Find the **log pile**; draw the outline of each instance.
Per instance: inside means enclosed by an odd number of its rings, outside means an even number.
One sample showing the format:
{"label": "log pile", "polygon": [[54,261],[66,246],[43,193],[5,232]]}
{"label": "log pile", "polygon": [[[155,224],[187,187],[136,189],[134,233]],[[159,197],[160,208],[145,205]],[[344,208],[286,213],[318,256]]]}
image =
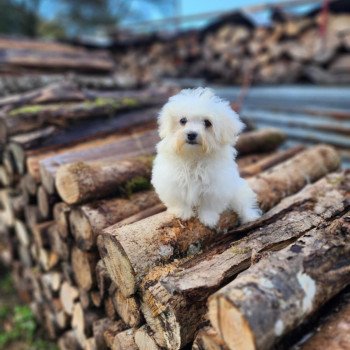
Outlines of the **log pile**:
{"label": "log pile", "polygon": [[[203,28],[166,36],[162,33],[136,37],[125,42],[118,39],[105,50],[91,50],[83,47],[54,42],[48,42],[20,39],[0,38],[0,87],[12,92],[16,89],[25,90],[28,86],[39,87],[44,82],[60,79],[58,73],[73,73],[75,81],[85,86],[108,89],[144,86],[166,78],[203,78],[210,82],[218,82],[228,84],[276,84],[302,82],[325,84],[345,84],[350,82],[350,6],[346,0],[334,0],[329,3],[329,14],[319,8],[302,15],[293,15],[278,9],[271,8],[271,17],[268,25],[263,26],[241,12],[229,13],[216,19]],[[29,80],[25,75],[29,73],[33,76]]]}
{"label": "log pile", "polygon": [[269,26],[258,25],[241,13],[233,13],[224,16],[200,31],[191,31],[177,36],[171,39],[167,38],[149,39],[124,44],[116,53],[118,64],[117,71],[122,72],[126,71],[141,82],[148,83],[156,78],[169,77],[184,78],[195,77],[228,84],[242,84],[249,80],[255,84],[272,84],[302,82],[309,82],[323,84],[342,84],[350,82],[350,51],[349,41],[350,19],[350,6],[343,0],[331,2],[329,15],[325,17],[323,11],[317,11],[301,16],[294,16],[274,10]]}
{"label": "log pile", "polygon": [[106,104],[99,101],[106,96],[99,91],[85,90],[69,82],[56,83],[32,92],[9,96],[0,100],[2,111],[1,128],[3,155],[0,198],[1,208],[1,260],[11,268],[17,289],[22,299],[29,304],[50,338],[57,339],[60,349],[180,349],[195,341],[193,347],[205,348],[216,342],[223,348],[226,340],[208,325],[207,300],[211,294],[230,282],[239,272],[249,268],[251,258],[257,259],[268,250],[280,250],[319,225],[329,226],[338,220],[337,215],[345,210],[349,177],[347,173],[326,175],[339,167],[339,158],[333,148],[321,145],[307,149],[301,146],[283,150],[276,150],[285,140],[285,135],[275,128],[243,133],[237,142],[239,170],[258,194],[260,204],[266,215],[256,223],[240,226],[235,213],[225,212],[216,231],[204,227],[196,220],[180,222],[169,215],[150,186],[149,180],[154,150],[158,137],[154,120],[158,106],[166,98],[163,92],[148,91],[110,92]]}

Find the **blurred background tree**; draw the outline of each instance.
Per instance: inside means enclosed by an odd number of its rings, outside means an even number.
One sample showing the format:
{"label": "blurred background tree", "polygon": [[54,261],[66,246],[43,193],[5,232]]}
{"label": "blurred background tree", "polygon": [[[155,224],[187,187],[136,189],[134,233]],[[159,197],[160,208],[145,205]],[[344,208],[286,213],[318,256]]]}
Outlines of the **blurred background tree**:
{"label": "blurred background tree", "polygon": [[0,0],[0,33],[11,35],[20,34],[25,34],[26,36],[33,37],[37,36],[38,32],[39,14],[40,0],[24,0],[20,1],[8,0]]}
{"label": "blurred background tree", "polygon": [[82,0],[62,0],[58,1],[48,0],[0,0],[0,34],[13,35],[23,35],[31,37],[46,37],[60,39],[67,37],[78,37],[84,35],[95,35],[100,34],[105,35],[116,30],[121,22],[125,20],[134,20],[147,19],[149,14],[153,11],[160,11],[165,14],[173,10],[175,1],[171,0]]}

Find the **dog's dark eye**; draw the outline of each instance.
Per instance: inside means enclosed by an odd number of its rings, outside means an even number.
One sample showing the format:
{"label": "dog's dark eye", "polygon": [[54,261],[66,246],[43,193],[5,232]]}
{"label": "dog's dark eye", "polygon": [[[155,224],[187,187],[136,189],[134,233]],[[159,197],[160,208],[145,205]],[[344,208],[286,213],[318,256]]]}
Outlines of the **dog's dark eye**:
{"label": "dog's dark eye", "polygon": [[187,123],[187,119],[186,118],[182,118],[181,120],[180,118],[180,123],[181,125],[185,125]]}
{"label": "dog's dark eye", "polygon": [[212,124],[209,120],[205,119],[204,122],[206,128],[208,128],[212,126]]}

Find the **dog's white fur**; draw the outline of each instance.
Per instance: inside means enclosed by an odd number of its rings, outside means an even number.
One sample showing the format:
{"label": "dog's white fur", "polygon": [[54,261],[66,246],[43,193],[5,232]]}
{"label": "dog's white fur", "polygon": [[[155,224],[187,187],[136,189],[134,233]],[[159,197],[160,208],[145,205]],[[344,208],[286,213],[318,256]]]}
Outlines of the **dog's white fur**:
{"label": "dog's white fur", "polygon": [[[256,219],[260,216],[255,194],[251,189],[246,181],[240,177],[235,159],[237,153],[234,147],[238,137],[244,126],[239,117],[231,108],[228,102],[221,99],[214,95],[213,91],[207,88],[199,88],[195,89],[186,89],[169,99],[160,112],[158,121],[161,140],[157,146],[157,155],[153,165],[152,183],[161,200],[174,215],[185,220],[197,215],[202,223],[213,228],[218,222],[221,213],[227,209],[231,209],[238,213],[242,222],[246,222]],[[195,145],[188,138],[188,133],[197,133]],[[186,123],[182,125],[180,120],[186,117]]]}

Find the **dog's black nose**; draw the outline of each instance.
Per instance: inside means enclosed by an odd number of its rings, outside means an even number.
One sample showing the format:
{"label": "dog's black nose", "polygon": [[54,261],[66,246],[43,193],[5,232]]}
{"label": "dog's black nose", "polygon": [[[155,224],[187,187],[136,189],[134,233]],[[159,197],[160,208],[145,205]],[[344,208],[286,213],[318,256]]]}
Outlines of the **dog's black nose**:
{"label": "dog's black nose", "polygon": [[190,141],[194,141],[196,138],[198,134],[194,132],[190,132],[192,133],[188,133],[187,136],[188,140]]}

